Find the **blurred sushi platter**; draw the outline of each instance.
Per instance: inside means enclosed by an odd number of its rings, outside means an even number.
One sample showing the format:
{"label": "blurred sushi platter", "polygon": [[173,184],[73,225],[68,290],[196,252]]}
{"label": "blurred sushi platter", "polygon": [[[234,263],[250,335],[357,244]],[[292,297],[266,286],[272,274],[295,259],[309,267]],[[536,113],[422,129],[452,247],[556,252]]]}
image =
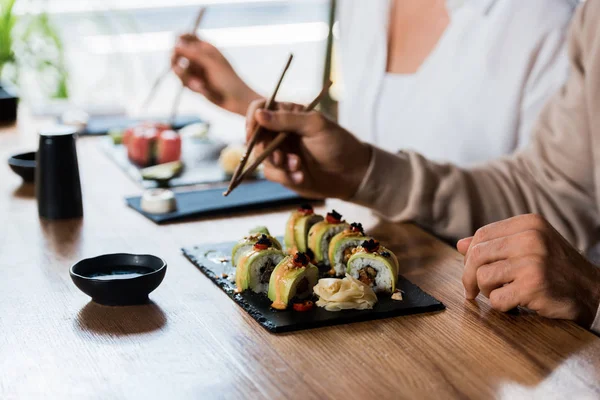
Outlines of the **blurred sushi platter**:
{"label": "blurred sushi platter", "polygon": [[213,138],[208,135],[209,125],[203,122],[196,122],[177,130],[172,129],[168,124],[144,122],[125,129],[111,129],[102,144],[104,150],[109,157],[134,180],[138,182],[145,188],[186,186],[200,184],[225,182],[229,177],[228,170],[218,161],[223,151],[225,157],[229,150],[225,143]]}

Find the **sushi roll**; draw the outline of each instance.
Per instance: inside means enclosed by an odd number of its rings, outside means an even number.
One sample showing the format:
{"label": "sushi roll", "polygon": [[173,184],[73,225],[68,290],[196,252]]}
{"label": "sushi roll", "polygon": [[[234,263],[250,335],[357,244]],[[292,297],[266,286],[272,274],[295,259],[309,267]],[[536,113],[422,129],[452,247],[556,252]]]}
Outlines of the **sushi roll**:
{"label": "sushi roll", "polygon": [[347,229],[350,225],[343,221],[341,215],[334,210],[332,212],[328,213],[324,221],[319,222],[312,226],[308,235],[308,246],[314,256],[314,260],[317,264],[321,264],[325,266],[330,266],[329,257],[329,246],[330,242],[335,235]]}
{"label": "sushi roll", "polygon": [[292,213],[287,222],[284,238],[284,243],[288,254],[293,255],[297,252],[306,252],[308,248],[307,243],[308,232],[313,225],[323,220],[322,216],[315,214],[312,206],[305,204]]}
{"label": "sushi roll", "polygon": [[270,278],[268,294],[269,299],[273,302],[271,306],[273,309],[283,310],[287,309],[288,305],[296,300],[302,300],[312,296],[314,286],[317,284],[319,272],[317,268],[311,264],[308,256],[304,253],[297,253],[293,256],[287,256],[277,265]]}
{"label": "sushi roll", "polygon": [[372,238],[365,236],[365,234],[361,223],[352,223],[348,228],[333,237],[329,245],[328,255],[331,266],[330,275],[343,277],[346,273],[347,263],[352,254],[353,250],[359,246],[365,241],[367,241]]}
{"label": "sushi roll", "polygon": [[397,258],[391,251],[380,245],[378,241],[371,239],[362,243],[354,252],[348,261],[347,273],[360,281],[372,287],[376,293],[387,293],[391,294],[395,292],[398,276],[399,266]]}
{"label": "sushi roll", "polygon": [[271,274],[275,268],[285,256],[281,250],[274,247],[274,243],[265,235],[262,235],[260,239],[254,244],[252,250],[244,254],[239,258],[236,270],[236,292],[239,293],[249,289],[256,293],[267,293]]}
{"label": "sushi roll", "polygon": [[233,266],[236,267],[238,263],[239,258],[243,255],[249,251],[253,250],[253,246],[264,236],[272,242],[272,246],[278,250],[282,250],[280,242],[275,238],[271,236],[269,231],[265,226],[261,226],[250,230],[249,235],[245,237],[241,240],[233,247],[232,252],[231,261]]}

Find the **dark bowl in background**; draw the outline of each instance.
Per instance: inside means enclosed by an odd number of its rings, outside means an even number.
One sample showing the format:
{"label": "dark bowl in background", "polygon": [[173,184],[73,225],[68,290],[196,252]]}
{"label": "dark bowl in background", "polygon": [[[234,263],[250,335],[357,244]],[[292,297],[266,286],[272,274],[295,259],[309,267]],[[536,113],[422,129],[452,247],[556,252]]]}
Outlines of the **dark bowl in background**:
{"label": "dark bowl in background", "polygon": [[15,155],[9,158],[8,163],[10,167],[15,173],[23,178],[24,182],[33,183],[35,179],[36,157],[36,152],[30,152],[26,153]]}
{"label": "dark bowl in background", "polygon": [[[82,260],[73,265],[70,270],[70,276],[77,287],[83,292],[91,297],[93,301],[100,304],[113,306],[143,304],[148,302],[148,295],[160,285],[166,273],[167,265],[163,259],[150,255],[140,255],[119,253],[117,254],[109,254]],[[145,270],[141,275],[131,277],[121,274],[111,274],[115,271],[129,271],[139,273],[141,269]],[[99,279],[99,275],[104,275],[104,279]]]}

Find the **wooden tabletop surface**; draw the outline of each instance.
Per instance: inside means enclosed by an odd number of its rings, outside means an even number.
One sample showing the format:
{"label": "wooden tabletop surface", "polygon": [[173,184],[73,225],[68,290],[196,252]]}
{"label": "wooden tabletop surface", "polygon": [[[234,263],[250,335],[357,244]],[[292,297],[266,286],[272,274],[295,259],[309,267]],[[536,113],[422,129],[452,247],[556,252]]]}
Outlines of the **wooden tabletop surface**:
{"label": "wooden tabletop surface", "polygon": [[[0,399],[46,398],[75,399],[176,398],[360,399],[491,398],[600,398],[600,338],[569,322],[545,320],[534,315],[507,315],[491,310],[486,300],[464,301],[461,282],[462,258],[455,250],[415,226],[379,223],[364,210],[338,202],[326,205],[342,211],[349,220],[362,220],[368,229],[399,256],[402,274],[444,303],[448,310],[434,314],[403,317],[276,335],[268,333],[187,261],[180,253],[180,247],[204,243],[236,240],[257,224],[266,225],[276,234],[282,234],[289,208],[158,226],[124,206],[124,196],[140,193],[140,189],[101,152],[96,138],[82,138],[77,142],[86,216],[81,220],[51,222],[39,220],[32,186],[23,185],[3,161],[0,170]],[[79,259],[113,252],[152,253],[168,261],[168,270],[163,284],[152,294],[150,305],[121,308],[98,306],[72,284],[68,270]],[[23,120],[16,126],[0,128],[0,160],[5,160],[12,154],[37,148],[36,126]]]}

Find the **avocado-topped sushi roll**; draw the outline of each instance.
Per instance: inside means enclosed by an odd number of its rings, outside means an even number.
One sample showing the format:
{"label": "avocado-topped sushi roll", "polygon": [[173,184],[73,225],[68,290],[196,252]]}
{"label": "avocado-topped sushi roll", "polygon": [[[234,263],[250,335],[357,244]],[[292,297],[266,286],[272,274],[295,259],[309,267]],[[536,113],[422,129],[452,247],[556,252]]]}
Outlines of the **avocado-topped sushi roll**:
{"label": "avocado-topped sushi roll", "polygon": [[328,213],[324,221],[319,222],[312,226],[308,235],[308,246],[314,256],[314,261],[319,264],[329,266],[329,246],[330,242],[334,236],[349,227],[349,224],[342,220],[342,216],[333,209],[332,212]]}
{"label": "avocado-topped sushi roll", "polygon": [[284,310],[295,300],[304,300],[312,295],[314,286],[317,284],[319,271],[315,266],[311,264],[308,256],[304,253],[297,253],[293,256],[287,256],[277,265],[271,276],[269,284],[268,295],[269,299],[273,302],[271,307],[280,310]]}
{"label": "avocado-topped sushi roll", "polygon": [[330,275],[343,277],[346,273],[347,263],[349,259],[352,255],[352,251],[363,243],[371,238],[365,235],[362,224],[358,223],[352,223],[348,228],[337,234],[333,237],[329,245],[328,255],[331,266]]}
{"label": "avocado-topped sushi roll", "polygon": [[244,254],[239,258],[236,270],[236,292],[240,293],[245,290],[249,289],[256,293],[267,293],[271,274],[275,268],[285,256],[281,250],[275,247],[273,242],[267,236],[263,234],[250,251]]}
{"label": "avocado-topped sushi roll", "polygon": [[241,256],[247,252],[252,250],[255,243],[257,243],[263,235],[267,237],[272,243],[273,247],[277,249],[282,250],[281,245],[277,239],[271,236],[268,229],[264,226],[260,226],[250,230],[249,235],[245,237],[241,240],[233,247],[232,252],[231,261],[233,266],[237,268],[238,261]]}
{"label": "avocado-topped sushi roll", "polygon": [[391,251],[380,245],[378,241],[371,239],[362,243],[355,251],[348,261],[347,265],[347,273],[353,277],[366,284],[371,286],[376,293],[394,293],[396,287],[398,276],[399,266],[397,258]]}
{"label": "avocado-topped sushi roll", "polygon": [[320,215],[314,214],[311,206],[311,211],[307,211],[306,214],[298,218],[294,227],[294,238],[296,246],[297,252],[301,252],[305,253],[308,249],[308,235],[311,228],[316,224],[324,220],[324,218]]}
{"label": "avocado-topped sushi roll", "polygon": [[307,241],[308,233],[311,227],[318,222],[322,221],[323,217],[314,213],[312,205],[304,204],[291,214],[287,222],[284,238],[284,242],[287,253],[293,255],[297,252],[307,252]]}

